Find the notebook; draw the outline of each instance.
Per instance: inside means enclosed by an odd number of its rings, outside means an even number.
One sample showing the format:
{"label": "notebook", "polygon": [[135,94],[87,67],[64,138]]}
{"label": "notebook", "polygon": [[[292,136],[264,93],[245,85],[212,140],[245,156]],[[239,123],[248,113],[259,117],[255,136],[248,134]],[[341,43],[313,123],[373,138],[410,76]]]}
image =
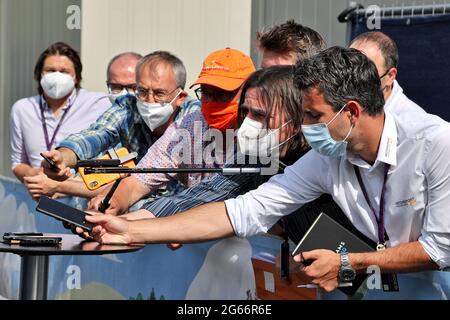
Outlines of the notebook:
{"label": "notebook", "polygon": [[[376,250],[353,233],[322,212],[313,223],[298,244],[292,254],[295,255],[305,252],[317,249],[328,249],[338,253],[345,252],[351,252],[355,253],[360,252],[368,252]],[[353,282],[352,287],[347,287],[339,288],[340,290],[349,295],[353,295],[368,276],[364,274],[358,274]]]}

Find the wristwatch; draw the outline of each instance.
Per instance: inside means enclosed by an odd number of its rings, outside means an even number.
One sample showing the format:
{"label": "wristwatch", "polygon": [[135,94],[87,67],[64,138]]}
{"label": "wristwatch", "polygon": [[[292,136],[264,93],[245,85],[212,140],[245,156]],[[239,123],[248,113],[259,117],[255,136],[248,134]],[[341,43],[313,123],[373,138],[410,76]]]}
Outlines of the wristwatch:
{"label": "wristwatch", "polygon": [[341,265],[340,263],[339,277],[341,281],[346,282],[352,281],[354,280],[356,276],[356,272],[355,271],[350,264],[347,251],[345,252],[340,254],[340,259]]}

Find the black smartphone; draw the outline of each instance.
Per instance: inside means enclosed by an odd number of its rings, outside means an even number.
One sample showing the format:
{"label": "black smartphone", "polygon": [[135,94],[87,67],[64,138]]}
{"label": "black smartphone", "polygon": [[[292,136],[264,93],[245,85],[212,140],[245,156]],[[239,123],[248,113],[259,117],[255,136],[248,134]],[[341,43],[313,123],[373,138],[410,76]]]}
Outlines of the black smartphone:
{"label": "black smartphone", "polygon": [[58,220],[70,223],[79,227],[87,231],[91,231],[93,227],[92,223],[85,221],[86,214],[85,212],[69,206],[58,201],[47,197],[46,196],[42,196],[39,201],[36,210],[40,212],[50,216]]}
{"label": "black smartphone", "polygon": [[32,236],[28,235],[17,235],[13,233],[5,233],[3,236],[3,241],[9,244],[14,244],[26,246],[53,246],[61,244],[62,239],[61,237],[55,236],[33,235]]}
{"label": "black smartphone", "polygon": [[61,169],[58,167],[57,166],[55,162],[44,155],[42,154],[44,153],[40,153],[40,154],[50,166],[51,169],[57,172],[59,172]]}
{"label": "black smartphone", "polygon": [[37,232],[5,232],[3,236],[3,237],[8,236],[6,237],[13,236],[43,236],[43,233]]}

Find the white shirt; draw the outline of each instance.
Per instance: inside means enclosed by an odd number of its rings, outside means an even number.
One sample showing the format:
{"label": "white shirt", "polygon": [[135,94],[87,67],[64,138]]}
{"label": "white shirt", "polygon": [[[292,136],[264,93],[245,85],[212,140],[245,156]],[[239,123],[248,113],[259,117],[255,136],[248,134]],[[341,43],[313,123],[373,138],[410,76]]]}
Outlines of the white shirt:
{"label": "white shirt", "polygon": [[331,194],[334,199],[356,228],[374,241],[378,241],[377,223],[363,195],[352,165],[358,166],[371,201],[378,215],[383,178],[384,162],[391,166],[387,177],[385,197],[385,227],[390,240],[389,246],[395,246],[400,244],[419,240],[430,257],[442,268],[450,265],[450,124],[436,116],[412,110],[395,117],[387,112],[376,162],[372,166],[355,155],[350,154],[335,158],[325,157],[312,150],[291,166],[285,169],[285,173],[274,177],[257,189],[236,198],[224,201],[235,233],[239,236],[248,236],[267,231],[280,217],[288,214],[325,193]]}
{"label": "white shirt", "polygon": [[34,167],[40,167],[42,160],[40,153],[47,150],[44,132],[41,118],[40,99],[41,97],[44,110],[44,115],[48,133],[48,139],[51,140],[55,130],[63,114],[69,105],[72,104],[57,133],[52,148],[56,146],[66,137],[70,134],[78,132],[86,128],[92,123],[111,106],[107,93],[92,92],[82,89],[78,91],[74,90],[58,117],[54,116],[51,109],[46,102],[44,98],[38,95],[18,100],[12,107],[10,121],[10,132],[11,154],[12,170],[20,163],[28,164]]}
{"label": "white shirt", "polygon": [[425,113],[425,111],[418,105],[407,97],[403,92],[402,87],[398,83],[395,79],[392,91],[390,95],[385,103],[384,110],[389,112],[394,115],[399,115],[405,112],[410,111]]}

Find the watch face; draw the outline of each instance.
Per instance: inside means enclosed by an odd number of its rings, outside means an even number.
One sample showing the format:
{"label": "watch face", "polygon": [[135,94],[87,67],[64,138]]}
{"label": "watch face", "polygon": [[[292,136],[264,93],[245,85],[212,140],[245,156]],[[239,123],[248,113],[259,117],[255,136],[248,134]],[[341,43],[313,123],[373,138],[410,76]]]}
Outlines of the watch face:
{"label": "watch face", "polygon": [[354,280],[356,275],[354,270],[350,268],[344,268],[341,272],[340,277],[342,281],[350,281]]}

